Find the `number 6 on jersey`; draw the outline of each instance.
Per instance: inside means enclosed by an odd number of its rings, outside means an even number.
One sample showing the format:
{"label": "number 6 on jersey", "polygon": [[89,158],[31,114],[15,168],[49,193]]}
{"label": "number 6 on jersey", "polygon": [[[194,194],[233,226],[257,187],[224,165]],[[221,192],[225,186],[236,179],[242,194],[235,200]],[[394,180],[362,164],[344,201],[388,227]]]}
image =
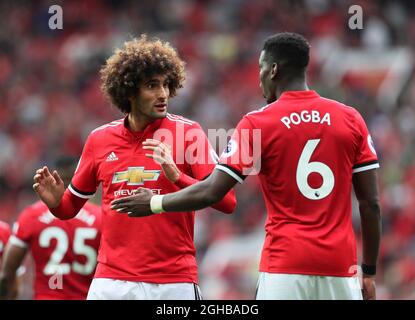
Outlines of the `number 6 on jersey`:
{"label": "number 6 on jersey", "polygon": [[[325,164],[321,162],[309,162],[311,157],[313,153],[320,141],[320,139],[311,139],[313,140],[308,140],[301,154],[298,164],[296,172],[296,181],[300,192],[307,198],[311,200],[320,200],[326,197],[330,194],[334,187],[335,179],[332,170]],[[318,188],[312,188],[308,183],[308,176],[314,172],[320,174],[323,180],[322,185]]]}

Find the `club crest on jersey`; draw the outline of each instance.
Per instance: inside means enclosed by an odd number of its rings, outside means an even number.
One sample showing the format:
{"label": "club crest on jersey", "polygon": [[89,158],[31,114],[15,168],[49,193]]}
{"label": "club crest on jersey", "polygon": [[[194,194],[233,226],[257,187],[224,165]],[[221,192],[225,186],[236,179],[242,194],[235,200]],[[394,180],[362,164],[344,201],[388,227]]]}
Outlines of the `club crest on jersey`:
{"label": "club crest on jersey", "polygon": [[226,147],[221,156],[222,157],[226,158],[232,156],[236,151],[238,147],[236,141],[232,139],[228,142],[228,143]]}
{"label": "club crest on jersey", "polygon": [[129,185],[137,186],[138,185],[144,185],[144,182],[151,181],[157,181],[160,175],[161,170],[147,170],[143,167],[128,167],[128,170],[114,173],[112,181],[113,184],[126,182],[128,186]]}
{"label": "club crest on jersey", "polygon": [[377,155],[374,144],[373,140],[370,134],[369,134],[367,138],[368,145],[370,149],[374,155]]}

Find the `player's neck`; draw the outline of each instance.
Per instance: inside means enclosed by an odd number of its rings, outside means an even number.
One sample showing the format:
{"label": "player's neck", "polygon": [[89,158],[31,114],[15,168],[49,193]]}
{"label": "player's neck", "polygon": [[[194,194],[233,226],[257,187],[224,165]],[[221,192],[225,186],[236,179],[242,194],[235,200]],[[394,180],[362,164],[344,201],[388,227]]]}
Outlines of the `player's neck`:
{"label": "player's neck", "polygon": [[282,81],[277,87],[276,91],[276,95],[277,99],[279,98],[281,94],[287,91],[300,91],[309,90],[307,83],[305,78],[298,78],[296,79],[291,79],[288,81]]}
{"label": "player's neck", "polygon": [[139,116],[132,114],[134,113],[130,113],[128,116],[128,125],[130,130],[134,132],[143,131],[144,131],[147,126],[152,122],[155,120],[151,120],[144,117],[137,117]]}

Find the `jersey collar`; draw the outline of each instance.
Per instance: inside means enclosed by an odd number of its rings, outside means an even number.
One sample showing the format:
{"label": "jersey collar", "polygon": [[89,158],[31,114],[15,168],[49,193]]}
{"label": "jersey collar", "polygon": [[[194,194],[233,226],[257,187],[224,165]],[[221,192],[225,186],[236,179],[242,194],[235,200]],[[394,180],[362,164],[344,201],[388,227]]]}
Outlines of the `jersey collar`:
{"label": "jersey collar", "polygon": [[318,93],[316,91],[312,90],[302,90],[300,91],[286,91],[281,94],[278,100],[297,99],[301,99],[316,98],[320,97]]}
{"label": "jersey collar", "polygon": [[128,137],[129,137],[133,140],[140,140],[147,136],[151,133],[155,132],[160,126],[162,122],[165,119],[158,119],[153,122],[146,127],[143,131],[132,131],[128,128],[127,123],[128,125],[128,114],[124,119],[122,129],[123,134]]}

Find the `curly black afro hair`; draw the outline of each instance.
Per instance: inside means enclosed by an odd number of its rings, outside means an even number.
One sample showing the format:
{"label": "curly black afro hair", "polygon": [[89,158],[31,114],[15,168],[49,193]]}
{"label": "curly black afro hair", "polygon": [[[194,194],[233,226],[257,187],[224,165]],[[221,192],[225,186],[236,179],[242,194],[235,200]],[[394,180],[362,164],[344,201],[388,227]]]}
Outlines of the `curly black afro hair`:
{"label": "curly black afro hair", "polygon": [[119,108],[122,112],[127,113],[131,112],[131,108],[129,98],[137,94],[138,86],[145,80],[155,75],[166,75],[168,81],[170,93],[170,97],[175,96],[178,89],[183,87],[183,83],[185,78],[184,63],[179,57],[177,51],[167,42],[163,42],[158,38],[150,39],[145,35],[141,35],[140,38],[125,42],[121,49],[117,49],[113,55],[108,59],[100,71],[102,83],[101,89],[114,105]]}

